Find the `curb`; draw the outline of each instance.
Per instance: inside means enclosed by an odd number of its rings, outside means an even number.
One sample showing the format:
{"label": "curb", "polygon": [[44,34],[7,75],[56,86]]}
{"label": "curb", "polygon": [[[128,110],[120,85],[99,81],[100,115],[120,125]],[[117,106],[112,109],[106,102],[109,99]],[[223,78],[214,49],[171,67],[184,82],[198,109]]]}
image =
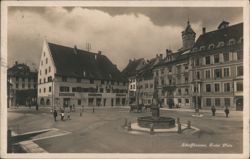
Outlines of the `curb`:
{"label": "curb", "polygon": [[39,146],[31,140],[27,140],[29,141],[25,141],[19,142],[19,144],[21,147],[22,148],[28,153],[48,153],[48,152]]}

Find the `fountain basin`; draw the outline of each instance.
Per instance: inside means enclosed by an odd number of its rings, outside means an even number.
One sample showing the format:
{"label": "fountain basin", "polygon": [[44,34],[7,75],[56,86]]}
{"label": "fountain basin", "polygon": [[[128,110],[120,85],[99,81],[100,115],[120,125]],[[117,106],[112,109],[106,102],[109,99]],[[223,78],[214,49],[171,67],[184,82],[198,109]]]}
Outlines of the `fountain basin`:
{"label": "fountain basin", "polygon": [[148,116],[144,117],[138,117],[137,120],[138,124],[140,127],[149,128],[153,125],[152,124],[154,125],[154,129],[162,129],[171,128],[175,127],[175,119],[170,117],[160,117],[156,118],[151,116]]}

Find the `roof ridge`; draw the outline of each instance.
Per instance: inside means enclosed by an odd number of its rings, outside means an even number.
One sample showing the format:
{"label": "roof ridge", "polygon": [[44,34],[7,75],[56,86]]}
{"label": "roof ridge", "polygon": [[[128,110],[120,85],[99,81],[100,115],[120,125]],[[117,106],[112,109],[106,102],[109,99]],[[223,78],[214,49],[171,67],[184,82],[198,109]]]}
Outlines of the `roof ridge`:
{"label": "roof ridge", "polygon": [[205,33],[200,35],[200,36],[205,35],[210,33],[215,32],[222,30],[224,30],[230,28],[237,27],[235,26],[241,25],[244,23],[242,22],[240,23],[234,24],[222,29],[218,29],[207,32],[205,32]]}
{"label": "roof ridge", "polygon": [[[74,49],[72,50],[76,49],[74,47],[66,46],[61,44],[49,42],[47,42],[48,44],[57,45],[59,47],[65,47],[63,48]],[[97,53],[96,53],[85,50],[77,48],[78,51],[79,49],[79,53],[83,53],[81,52],[92,54],[99,54]],[[101,53],[100,55],[102,55]],[[76,46],[76,45],[75,44],[75,46]]]}

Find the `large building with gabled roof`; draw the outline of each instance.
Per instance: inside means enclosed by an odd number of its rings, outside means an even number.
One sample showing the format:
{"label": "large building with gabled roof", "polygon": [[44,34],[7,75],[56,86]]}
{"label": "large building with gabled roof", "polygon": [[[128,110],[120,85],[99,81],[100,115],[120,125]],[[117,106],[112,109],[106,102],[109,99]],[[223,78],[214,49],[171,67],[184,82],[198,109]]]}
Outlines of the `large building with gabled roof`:
{"label": "large building with gabled roof", "polygon": [[79,49],[76,46],[72,47],[63,46],[45,41],[43,47],[39,66],[38,79],[38,101],[39,105],[59,107],[78,106],[103,106],[126,105],[126,98],[127,88],[126,81],[116,66],[104,55],[101,52],[95,53]]}
{"label": "large building with gabled roof", "polygon": [[[234,110],[243,110],[243,23],[236,24],[230,26],[228,22],[224,21],[219,24],[218,29],[207,32],[205,28],[203,28],[203,32],[193,44],[189,47],[185,47],[185,44],[193,43],[191,39],[196,36],[190,28],[190,24],[189,21],[187,27],[182,33],[183,47],[176,52],[167,51],[165,59],[154,68],[154,78],[157,82],[158,93],[164,105],[171,108],[175,106],[187,108],[210,108],[214,106],[219,109],[223,109],[227,107]],[[187,33],[189,36],[189,42],[185,42],[188,38],[183,35],[183,33]]]}

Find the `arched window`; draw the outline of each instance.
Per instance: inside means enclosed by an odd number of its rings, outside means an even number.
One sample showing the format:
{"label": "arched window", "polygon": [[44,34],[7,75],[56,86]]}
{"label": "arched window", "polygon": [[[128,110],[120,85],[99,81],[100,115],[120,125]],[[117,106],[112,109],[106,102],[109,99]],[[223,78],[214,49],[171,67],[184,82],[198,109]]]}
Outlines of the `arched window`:
{"label": "arched window", "polygon": [[200,48],[200,52],[201,51],[205,50],[205,46],[201,46]]}
{"label": "arched window", "polygon": [[213,44],[209,44],[208,48],[209,50],[214,49],[215,45]]}
{"label": "arched window", "polygon": [[46,105],[50,105],[50,100],[48,98],[46,101]]}
{"label": "arched window", "polygon": [[44,105],[44,98],[41,98],[40,100],[40,104],[43,105]]}
{"label": "arched window", "polygon": [[229,41],[229,45],[234,45],[236,42],[236,40],[234,39],[230,39]]}
{"label": "arched window", "polygon": [[194,47],[192,51],[195,52],[197,52],[198,48],[197,50],[197,47]]}
{"label": "arched window", "polygon": [[217,47],[223,47],[224,46],[224,42],[222,41],[219,42]]}
{"label": "arched window", "polygon": [[243,37],[240,37],[240,40],[239,38],[238,43],[243,43]]}

